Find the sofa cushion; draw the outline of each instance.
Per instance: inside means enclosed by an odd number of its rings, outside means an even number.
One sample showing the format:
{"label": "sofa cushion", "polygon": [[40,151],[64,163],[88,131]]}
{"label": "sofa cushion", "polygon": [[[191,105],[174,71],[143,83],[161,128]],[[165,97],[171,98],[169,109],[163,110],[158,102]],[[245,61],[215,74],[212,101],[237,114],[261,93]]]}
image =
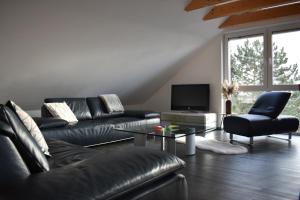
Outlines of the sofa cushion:
{"label": "sofa cushion", "polygon": [[85,98],[48,98],[43,101],[46,103],[64,102],[68,103],[67,104],[73,112],[78,120],[83,120],[92,119],[92,117],[88,106]]}
{"label": "sofa cushion", "polygon": [[50,152],[53,156],[50,158],[48,160],[51,170],[57,168],[61,167],[77,162],[85,160],[93,156],[98,152],[96,149],[88,148],[84,148],[81,146],[76,145],[65,142],[60,140],[55,140],[51,139],[48,141],[50,149]]}
{"label": "sofa cushion", "polygon": [[14,134],[13,133],[13,131],[9,125],[1,121],[0,122],[0,161],[1,165],[0,176],[0,188],[2,189],[8,184],[12,183],[16,181],[22,180],[29,176],[30,174],[29,170],[27,166],[21,156],[16,147],[8,135]]}
{"label": "sofa cushion", "polygon": [[34,120],[40,129],[55,128],[67,126],[69,123],[66,121],[62,119],[50,117],[33,117]]}
{"label": "sofa cushion", "polygon": [[88,97],[86,100],[88,105],[93,119],[100,119],[103,113],[107,112],[105,106],[101,101],[99,97]]}
{"label": "sofa cushion", "polygon": [[145,125],[148,124],[153,124],[158,123],[160,122],[159,118],[147,119],[143,119],[135,117],[116,117],[112,118],[107,118],[100,120],[104,123],[110,124],[114,125],[115,128],[128,128],[132,127]]}
{"label": "sofa cushion", "polygon": [[15,112],[15,113],[19,118],[23,124],[24,125],[35,140],[41,149],[44,154],[50,156],[49,152],[49,148],[39,128],[35,122],[32,118],[32,117],[16,104],[13,101],[9,100],[6,104],[11,110]]}
{"label": "sofa cushion", "polygon": [[116,141],[129,139],[133,138],[133,135],[129,133],[125,133],[117,132],[113,131],[113,125],[108,123],[104,123],[98,120],[83,120],[85,121],[80,121],[75,125],[69,125],[64,127],[47,129],[42,129],[42,132],[46,140],[47,141],[51,139],[62,140],[74,144],[85,146],[107,143]]}
{"label": "sofa cushion", "polygon": [[104,118],[119,117],[124,116],[124,112],[118,112],[108,113],[108,112],[104,103],[99,97],[88,97],[87,100],[88,105],[91,111],[94,120],[95,119],[100,119]]}
{"label": "sofa cushion", "polygon": [[291,95],[291,93],[287,92],[264,92],[259,96],[249,112],[249,114],[263,115],[268,116],[272,118],[276,118],[282,111],[287,103]]}
{"label": "sofa cushion", "polygon": [[31,173],[35,173],[49,170],[49,166],[47,160],[45,156],[38,145],[25,126],[11,109],[3,105],[0,105],[0,120],[4,121],[6,123],[12,128],[13,132],[11,132],[9,136],[14,143],[19,152],[24,160]]}
{"label": "sofa cushion", "polygon": [[[150,184],[162,178],[172,175],[177,171],[183,168],[185,164],[182,160],[175,156],[161,151],[145,148],[132,147],[109,152],[98,150],[91,155],[84,151],[78,150],[78,154],[81,159],[70,164],[51,170],[50,173],[41,173],[29,179],[22,185],[25,192],[23,197],[30,199],[39,199],[43,194],[47,194],[47,199],[74,199],[73,196],[77,199],[115,199],[121,195]],[[53,152],[53,159],[64,159],[68,160],[69,153],[74,151],[72,146],[69,152],[64,150],[57,153]],[[70,157],[74,158],[73,153]],[[69,190],[64,188],[70,187]]]}
{"label": "sofa cushion", "polygon": [[267,116],[262,115],[247,114],[237,115],[228,116],[224,118],[224,131],[234,134],[246,136],[250,137],[253,136],[267,135],[284,133],[293,132],[297,130],[299,125],[299,121],[297,118],[290,116],[286,116],[282,115],[275,119]]}

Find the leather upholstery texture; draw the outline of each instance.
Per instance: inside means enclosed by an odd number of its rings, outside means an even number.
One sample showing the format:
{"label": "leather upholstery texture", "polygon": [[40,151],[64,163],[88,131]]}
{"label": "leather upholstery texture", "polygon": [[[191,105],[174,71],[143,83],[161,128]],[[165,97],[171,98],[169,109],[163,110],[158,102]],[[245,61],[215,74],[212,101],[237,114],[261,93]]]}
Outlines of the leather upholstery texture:
{"label": "leather upholstery texture", "polygon": [[128,128],[136,126],[140,126],[148,124],[153,124],[158,123],[160,122],[159,118],[147,119],[140,118],[134,117],[116,117],[112,118],[109,118],[103,119],[102,118],[101,123],[110,124],[114,126],[112,127],[119,128]]}
{"label": "leather upholstery texture", "polygon": [[105,105],[101,102],[99,97],[88,97],[86,100],[91,112],[93,120],[94,119],[100,119],[103,113],[107,112]]}
{"label": "leather upholstery texture", "polygon": [[[0,170],[0,188],[2,188],[9,184],[13,184],[14,181],[19,181],[23,180],[29,176],[30,172],[18,151],[15,146],[11,140],[8,136],[5,136],[5,132],[3,135],[3,130],[0,130],[0,161],[1,165]],[[1,121],[0,122],[0,127],[4,126],[3,125]]]}
{"label": "leather upholstery texture", "polygon": [[122,140],[131,139],[135,136],[133,134],[126,132],[114,131],[113,128],[126,128],[148,124],[152,124],[159,123],[160,120],[157,118],[149,119],[145,119],[130,117],[116,117],[114,118],[105,118],[98,120],[84,120],[72,125],[68,125],[63,127],[41,129],[42,132],[46,140],[53,139],[62,140],[70,143],[85,146],[87,146],[108,143],[117,141]]}
{"label": "leather upholstery texture", "polygon": [[240,115],[236,115],[228,116],[224,118],[224,130],[230,133],[240,135],[251,137],[252,136],[256,136],[276,134],[284,133],[293,132],[297,131],[299,125],[299,121],[296,117],[288,116],[279,116],[278,118],[274,119],[270,117],[262,115],[246,114],[242,114]]}
{"label": "leather upholstery texture", "polygon": [[[46,158],[38,145],[27,129],[13,111],[4,105],[0,105],[0,120],[5,122],[1,124],[0,130],[3,131],[5,130],[7,135],[11,138],[19,152],[29,169],[31,173],[35,173],[40,172],[47,171],[49,170],[49,166]],[[11,127],[11,130],[8,132],[9,129],[4,125],[6,124]]]}
{"label": "leather upholstery texture", "polygon": [[176,172],[184,167],[185,163],[177,157],[167,153],[146,148],[130,147],[119,150],[112,151],[108,153],[104,150],[89,149],[82,147],[52,140],[49,145],[53,157],[48,160],[51,164],[51,170],[46,173],[40,173],[30,176],[23,181],[13,184],[13,192],[9,191],[1,192],[0,198],[7,199],[28,199],[33,200],[38,199],[75,200],[98,199],[96,200],[109,199],[153,199],[155,196],[157,200],[172,196],[176,199],[187,199],[187,185],[185,179],[182,175],[177,175]]}
{"label": "leather upholstery texture", "polygon": [[49,117],[45,118],[37,117],[33,117],[34,120],[40,129],[55,128],[67,126],[69,123],[66,121],[62,119],[58,118]]}
{"label": "leather upholstery texture", "polygon": [[126,110],[125,112],[125,116],[131,117],[135,117],[147,119],[154,118],[160,118],[160,113],[151,111],[147,111],[133,110]]}
{"label": "leather upholstery texture", "polygon": [[102,124],[97,124],[97,121],[79,121],[76,125],[72,126],[72,125],[60,128],[47,129],[43,129],[42,132],[46,140],[53,139],[62,140],[74,144],[85,146],[108,143],[116,141],[128,139],[133,138],[133,134],[127,133],[113,132],[113,126],[109,124],[108,125]]}
{"label": "leather upholstery texture", "polygon": [[123,116],[123,112],[118,112],[108,113],[108,112],[104,103],[100,98],[101,97],[88,97],[86,100],[89,107],[91,111],[94,120],[95,119],[105,118],[114,117],[119,117]]}
{"label": "leather upholstery texture", "polygon": [[46,103],[62,102],[66,102],[67,104],[73,112],[78,120],[83,120],[92,119],[92,117],[88,106],[85,98],[48,98],[43,101]]}
{"label": "leather upholstery texture", "polygon": [[177,175],[171,175],[163,178],[146,187],[143,187],[126,194],[116,199],[123,200],[130,200],[134,199],[145,200],[169,200],[167,199],[176,200],[187,200],[189,199],[188,192],[188,187],[187,182],[184,176],[180,174],[175,174]]}
{"label": "leather upholstery texture", "polygon": [[259,96],[249,112],[249,114],[263,115],[268,116],[275,119],[281,113],[288,101],[291,95],[291,93],[287,92],[264,92]]}

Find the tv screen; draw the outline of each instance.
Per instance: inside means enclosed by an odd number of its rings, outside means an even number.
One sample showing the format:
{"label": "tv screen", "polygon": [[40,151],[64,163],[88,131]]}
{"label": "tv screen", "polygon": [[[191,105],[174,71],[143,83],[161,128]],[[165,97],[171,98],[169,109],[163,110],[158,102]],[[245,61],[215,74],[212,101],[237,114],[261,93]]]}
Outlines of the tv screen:
{"label": "tv screen", "polygon": [[181,110],[200,111],[209,111],[209,99],[210,93],[209,88],[209,84],[190,84],[188,85],[172,85],[171,88],[171,110]]}

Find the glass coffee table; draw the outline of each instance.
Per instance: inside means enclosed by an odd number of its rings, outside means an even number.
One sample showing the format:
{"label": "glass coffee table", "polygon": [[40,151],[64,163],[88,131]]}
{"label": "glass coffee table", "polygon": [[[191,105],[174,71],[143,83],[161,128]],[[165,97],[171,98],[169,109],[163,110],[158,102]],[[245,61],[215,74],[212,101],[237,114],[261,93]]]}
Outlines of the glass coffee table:
{"label": "glass coffee table", "polygon": [[134,142],[135,146],[146,146],[147,140],[147,136],[161,137],[161,150],[166,151],[175,155],[176,155],[176,139],[178,138],[185,137],[186,139],[185,143],[186,155],[194,155],[196,152],[195,135],[200,132],[204,133],[213,130],[209,128],[201,128],[197,127],[197,132],[195,127],[184,125],[169,125],[166,127],[173,127],[171,128],[162,130],[157,127],[161,125],[153,124],[151,125],[146,125],[134,127],[126,128],[115,128],[116,131],[120,131],[132,133],[134,134]]}

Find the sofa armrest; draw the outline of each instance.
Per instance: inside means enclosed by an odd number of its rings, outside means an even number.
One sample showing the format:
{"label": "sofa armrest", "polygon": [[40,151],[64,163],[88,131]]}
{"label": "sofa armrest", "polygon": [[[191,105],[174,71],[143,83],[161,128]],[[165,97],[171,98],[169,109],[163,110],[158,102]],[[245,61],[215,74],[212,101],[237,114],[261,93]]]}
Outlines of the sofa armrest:
{"label": "sofa armrest", "polygon": [[132,110],[131,110],[126,110],[128,111],[125,111],[124,115],[130,117],[136,117],[146,119],[156,118],[160,118],[160,114],[159,112],[149,111]]}
{"label": "sofa armrest", "polygon": [[34,120],[40,129],[55,128],[59,127],[63,127],[69,124],[68,123],[68,122],[62,119],[50,117],[44,118],[46,117],[33,117]]}

